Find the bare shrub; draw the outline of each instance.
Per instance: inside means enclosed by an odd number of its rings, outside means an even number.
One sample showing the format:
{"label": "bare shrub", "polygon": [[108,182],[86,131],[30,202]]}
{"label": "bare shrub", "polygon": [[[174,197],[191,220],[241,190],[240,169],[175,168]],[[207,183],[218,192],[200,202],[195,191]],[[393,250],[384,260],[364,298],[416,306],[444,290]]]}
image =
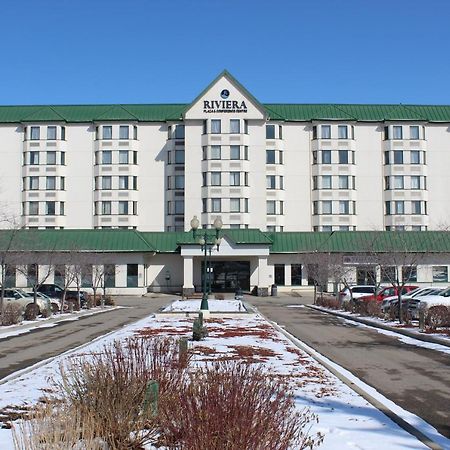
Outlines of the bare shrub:
{"label": "bare shrub", "polygon": [[19,304],[11,303],[7,303],[0,317],[1,321],[1,325],[6,326],[17,324],[21,322],[23,317],[23,308]]}
{"label": "bare shrub", "polygon": [[361,301],[357,300],[355,300],[354,312],[361,315],[366,316],[368,315],[368,302]]}
{"label": "bare shrub", "polygon": [[70,311],[79,311],[80,309],[80,307],[77,299],[72,297],[67,299],[66,299],[65,303],[67,304],[67,309]]}
{"label": "bare shrub", "polygon": [[61,387],[63,396],[69,405],[92,419],[95,424],[98,435],[104,438],[110,449],[137,449],[155,440],[159,433],[159,418],[155,416],[150,408],[145,408],[146,391],[149,381],[156,380],[159,384],[159,407],[172,410],[178,407],[171,402],[173,392],[184,383],[186,369],[186,354],[180,359],[178,343],[171,339],[152,339],[130,338],[123,342],[118,342],[105,346],[102,352],[93,355],[87,360],[82,358],[72,361],[67,367],[61,367],[62,379]]}
{"label": "bare shrub", "polygon": [[98,433],[93,422],[91,417],[82,415],[81,411],[67,406],[63,404],[58,407],[50,404],[47,404],[33,411],[29,420],[23,420],[15,423],[12,427],[14,447],[15,450],[41,450],[45,449],[60,450],[86,449],[93,450],[104,450],[105,447],[102,439],[97,437]]}
{"label": "bare shrub", "polygon": [[382,306],[381,302],[379,302],[375,300],[371,300],[367,302],[367,313],[369,316],[376,317],[380,318],[383,317],[383,313],[381,307]]}
{"label": "bare shrub", "polygon": [[44,308],[41,315],[42,315],[43,318],[47,318],[51,316],[52,314],[52,310],[51,306]]}
{"label": "bare shrub", "polygon": [[296,412],[293,396],[287,385],[271,378],[262,372],[260,367],[237,362],[221,362],[213,364],[201,370],[191,374],[189,383],[184,385],[182,390],[176,391],[178,408],[166,412],[170,415],[162,417],[162,422],[165,438],[161,444],[171,450],[196,450],[200,449],[217,450],[240,450],[244,449],[261,450],[278,450],[314,448],[323,440],[321,435],[309,436],[309,426],[318,419],[308,411]]}
{"label": "bare shrub", "polygon": [[450,325],[450,312],[448,308],[444,305],[437,305],[429,308],[429,309],[426,315],[425,322],[430,330],[435,330],[439,327],[444,327]]}
{"label": "bare shrub", "polygon": [[32,320],[36,320],[36,319],[40,312],[39,307],[37,304],[31,303],[26,306],[24,314],[24,319],[32,321]]}

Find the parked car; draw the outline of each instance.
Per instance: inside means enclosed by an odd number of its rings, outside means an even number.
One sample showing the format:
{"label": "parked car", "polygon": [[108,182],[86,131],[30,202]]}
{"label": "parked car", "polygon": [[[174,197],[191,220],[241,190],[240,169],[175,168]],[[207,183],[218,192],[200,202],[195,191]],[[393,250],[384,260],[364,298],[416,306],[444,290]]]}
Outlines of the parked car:
{"label": "parked car", "polygon": [[[417,318],[418,313],[417,306],[420,302],[420,298],[424,296],[429,295],[437,294],[444,290],[444,288],[436,287],[428,286],[430,287],[420,287],[416,289],[411,291],[406,295],[402,295],[402,304],[404,308],[408,302],[409,306],[409,310],[411,314],[412,318]],[[387,314],[390,312],[391,306],[398,309],[398,295],[385,298],[382,303],[382,309],[383,313]],[[396,314],[398,315],[398,311]]]}
{"label": "parked car", "polygon": [[432,294],[427,295],[422,297],[420,297],[420,301],[416,307],[418,308],[422,308],[426,310],[433,306],[442,305],[450,307],[450,288],[446,288],[437,294],[432,295]]}
{"label": "parked car", "polygon": [[367,295],[374,294],[376,289],[375,286],[369,285],[356,285],[347,287],[342,290],[338,294],[338,298],[341,303],[349,302],[353,296],[354,301]]}
{"label": "parked car", "polygon": [[[38,291],[50,297],[56,298],[61,300],[63,297],[64,289],[56,284],[42,284],[38,289]],[[66,300],[78,300],[78,290],[66,290]],[[84,291],[80,291],[80,296],[81,308],[87,303],[88,293]]]}
{"label": "parked car", "polygon": [[[375,300],[381,302],[387,297],[393,297],[398,295],[398,287],[388,286],[386,287],[381,287],[376,294],[371,294],[373,295],[365,296],[358,299],[361,301],[370,301]],[[404,295],[418,288],[418,286],[406,285],[401,289],[401,295]]]}
{"label": "parked car", "polygon": [[[23,291],[19,289],[5,289],[4,298],[5,304],[12,303],[19,304],[25,311],[28,306],[34,304],[34,299],[33,294],[28,293]],[[38,296],[36,303],[38,305],[40,314],[47,308],[51,307],[51,302],[47,299]]]}

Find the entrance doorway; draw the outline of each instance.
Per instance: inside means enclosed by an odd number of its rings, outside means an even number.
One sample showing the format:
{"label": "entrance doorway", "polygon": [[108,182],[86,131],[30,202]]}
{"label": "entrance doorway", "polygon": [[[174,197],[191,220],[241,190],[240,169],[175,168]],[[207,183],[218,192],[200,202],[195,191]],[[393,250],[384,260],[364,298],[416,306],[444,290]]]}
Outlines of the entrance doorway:
{"label": "entrance doorway", "polygon": [[[210,274],[210,279],[207,278],[207,287],[210,282],[212,292],[235,292],[238,287],[245,291],[250,291],[250,262],[246,261],[212,261],[209,263],[212,270],[206,274]],[[204,263],[203,261],[201,267],[202,273],[202,287],[203,285]]]}

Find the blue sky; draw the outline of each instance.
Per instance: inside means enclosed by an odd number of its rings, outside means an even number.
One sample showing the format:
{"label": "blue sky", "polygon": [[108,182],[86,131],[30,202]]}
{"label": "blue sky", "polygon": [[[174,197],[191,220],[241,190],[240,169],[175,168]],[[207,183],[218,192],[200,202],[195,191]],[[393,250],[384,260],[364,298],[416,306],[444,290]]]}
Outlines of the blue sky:
{"label": "blue sky", "polygon": [[0,8],[0,104],[139,103],[183,103],[192,101],[207,84],[226,68],[262,102],[299,103],[395,103],[450,104],[450,0],[378,0],[315,0],[183,0],[160,1],[146,0],[27,0],[23,1],[1,0]]}

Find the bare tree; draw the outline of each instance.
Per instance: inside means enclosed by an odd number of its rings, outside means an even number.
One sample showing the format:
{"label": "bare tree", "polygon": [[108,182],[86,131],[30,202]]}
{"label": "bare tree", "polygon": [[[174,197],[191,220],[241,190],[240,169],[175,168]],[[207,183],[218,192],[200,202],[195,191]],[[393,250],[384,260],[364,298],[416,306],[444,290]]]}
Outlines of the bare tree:
{"label": "bare tree", "polygon": [[313,281],[314,291],[314,299],[313,303],[316,304],[317,300],[317,294],[319,289],[321,297],[322,299],[323,297],[324,286],[327,286],[329,277],[330,255],[329,253],[325,253],[313,252],[315,253],[304,254],[302,257],[303,262],[307,265],[308,278]]}

